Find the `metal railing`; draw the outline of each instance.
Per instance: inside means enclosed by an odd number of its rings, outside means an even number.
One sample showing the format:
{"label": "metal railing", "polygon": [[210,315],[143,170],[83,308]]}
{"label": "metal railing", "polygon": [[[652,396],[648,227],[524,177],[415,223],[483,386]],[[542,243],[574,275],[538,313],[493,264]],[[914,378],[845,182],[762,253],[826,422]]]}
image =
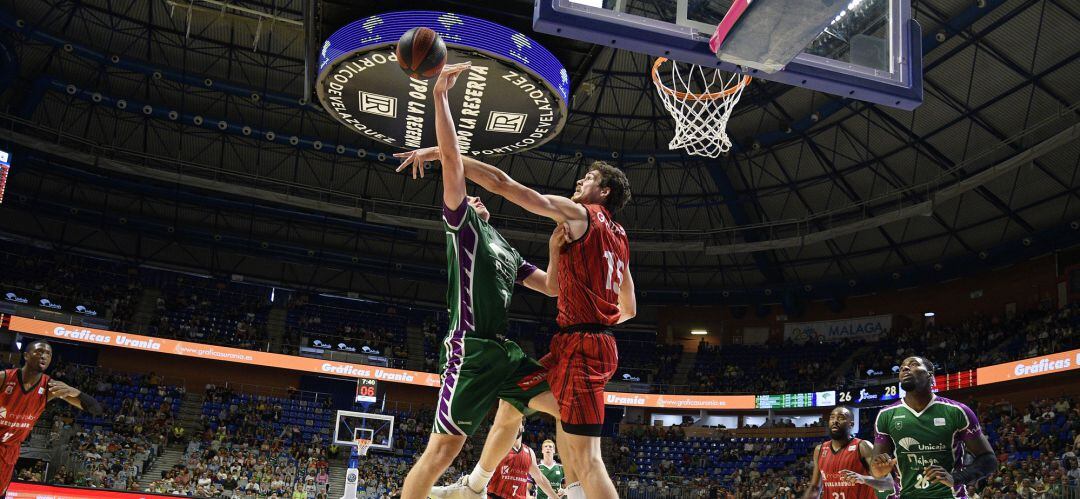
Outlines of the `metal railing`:
{"label": "metal railing", "polygon": [[310,401],[319,402],[329,399],[332,400],[332,396],[327,393],[253,384],[226,381],[218,383],[213,383],[220,388],[226,388],[230,390],[235,394],[242,394],[258,396],[265,396],[274,398],[304,400]]}
{"label": "metal railing", "polygon": [[700,496],[702,489],[701,484],[682,484],[688,477],[681,476],[646,478],[637,475],[623,474],[616,474],[612,476],[619,498],[628,499],[686,499]]}

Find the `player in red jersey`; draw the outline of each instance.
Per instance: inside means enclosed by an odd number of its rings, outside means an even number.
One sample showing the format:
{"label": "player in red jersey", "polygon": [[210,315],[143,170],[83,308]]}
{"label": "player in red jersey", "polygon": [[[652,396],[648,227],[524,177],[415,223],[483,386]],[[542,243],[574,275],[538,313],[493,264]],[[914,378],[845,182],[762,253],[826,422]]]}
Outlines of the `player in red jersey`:
{"label": "player in red jersey", "polygon": [[[606,470],[601,456],[600,433],[604,418],[604,387],[614,373],[618,363],[616,343],[610,328],[636,316],[636,298],[629,265],[629,246],[626,232],[613,218],[613,214],[623,208],[630,198],[629,181],[622,171],[601,161],[594,162],[584,177],[577,181],[573,196],[544,195],[519,183],[499,169],[468,156],[462,156],[466,177],[490,192],[500,195],[528,211],[566,225],[570,241],[562,251],[558,265],[559,294],[557,321],[561,330],[552,340],[549,354],[540,362],[549,368],[548,380],[560,408],[560,421],[557,427],[557,439],[566,467],[568,497],[598,499],[618,498],[617,492]],[[426,148],[394,155],[403,159],[398,172],[412,165],[413,176],[424,176],[424,162],[440,159],[438,148]]]}
{"label": "player in red jersey", "polygon": [[873,447],[870,442],[852,437],[851,432],[854,427],[854,418],[852,413],[847,407],[839,406],[831,411],[829,419],[829,440],[815,447],[814,454],[814,468],[808,489],[803,493],[803,499],[809,499],[820,497],[827,499],[877,499],[876,489],[866,484],[866,480],[874,480],[870,473],[870,469],[873,453]]}
{"label": "player in red jersey", "polygon": [[93,414],[100,414],[102,408],[94,398],[43,373],[52,362],[52,346],[44,340],[31,340],[24,349],[22,368],[3,370],[0,386],[4,387],[0,393],[0,465],[0,499],[5,498],[13,473],[14,467],[20,455],[21,443],[30,435],[35,423],[42,413],[48,400],[59,399]]}
{"label": "player in red jersey", "polygon": [[531,448],[523,445],[522,438],[525,426],[521,425],[518,430],[517,436],[513,446],[510,451],[497,466],[491,481],[487,488],[487,498],[492,499],[526,499],[528,495],[529,476],[551,499],[559,497],[546,477],[538,466],[536,457]]}

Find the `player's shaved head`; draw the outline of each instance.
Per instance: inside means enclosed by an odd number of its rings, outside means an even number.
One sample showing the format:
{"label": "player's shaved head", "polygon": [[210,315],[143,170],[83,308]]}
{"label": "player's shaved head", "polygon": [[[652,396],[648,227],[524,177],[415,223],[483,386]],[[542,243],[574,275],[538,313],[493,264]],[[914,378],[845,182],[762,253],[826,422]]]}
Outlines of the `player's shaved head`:
{"label": "player's shaved head", "polygon": [[829,432],[829,436],[834,440],[844,442],[850,439],[855,422],[853,412],[847,406],[838,406],[831,411],[828,422]]}

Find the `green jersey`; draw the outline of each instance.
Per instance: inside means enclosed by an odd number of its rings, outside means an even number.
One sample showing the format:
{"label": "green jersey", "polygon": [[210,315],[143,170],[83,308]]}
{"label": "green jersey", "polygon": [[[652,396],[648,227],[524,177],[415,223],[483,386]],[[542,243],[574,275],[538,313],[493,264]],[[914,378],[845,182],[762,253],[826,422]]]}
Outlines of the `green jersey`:
{"label": "green jersey", "polygon": [[900,495],[901,499],[914,498],[968,498],[966,488],[962,485],[951,488],[939,483],[931,483],[924,478],[923,471],[926,466],[938,465],[951,472],[961,468],[965,441],[981,437],[982,431],[978,420],[974,413],[964,404],[935,395],[922,412],[916,412],[902,401],[882,409],[877,416],[875,426],[877,442],[891,442],[894,447],[900,481]]}
{"label": "green jersey", "polygon": [[[564,473],[563,466],[556,462],[549,469],[542,461],[537,464],[541,472],[548,480],[555,491],[557,491],[563,485],[564,477]],[[547,495],[537,486],[536,495],[536,499],[548,499]]]}
{"label": "green jersey", "polygon": [[488,222],[483,220],[465,200],[458,209],[443,208],[447,247],[448,278],[447,301],[449,312],[451,338],[462,337],[493,339],[506,332],[508,323],[508,312],[515,283],[522,281],[537,269],[526,261]]}

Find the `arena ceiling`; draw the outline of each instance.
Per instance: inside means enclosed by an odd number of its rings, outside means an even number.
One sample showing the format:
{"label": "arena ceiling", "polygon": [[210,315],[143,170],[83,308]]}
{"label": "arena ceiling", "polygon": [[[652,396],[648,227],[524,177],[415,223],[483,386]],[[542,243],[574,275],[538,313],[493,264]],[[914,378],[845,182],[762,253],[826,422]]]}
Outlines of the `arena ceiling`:
{"label": "arena ceiling", "polygon": [[[620,217],[631,233],[635,281],[656,297],[724,296],[776,302],[777,294],[829,289],[833,282],[850,293],[876,282],[899,286],[945,277],[977,265],[990,266],[1076,242],[1080,215],[1080,112],[1079,7],[1066,0],[914,0],[913,10],[924,32],[925,103],[910,113],[767,82],[751,84],[729,125],[737,150],[712,161],[667,151],[673,127],[647,76],[650,57],[533,33],[568,67],[573,91],[570,116],[560,137],[538,150],[492,160],[517,179],[548,193],[567,193],[592,159],[603,159],[623,167],[633,184],[634,200]],[[5,88],[2,140],[25,159],[10,181],[9,198],[0,215],[0,230],[144,260],[160,259],[220,271],[241,271],[246,262],[287,262],[264,275],[296,283],[398,293],[389,282],[402,275],[428,280],[443,263],[443,237],[438,228],[438,182],[414,182],[394,172],[393,150],[345,130],[304,97],[304,1],[132,0],[3,0],[0,12],[6,68],[17,77]],[[462,1],[410,1],[409,8],[446,10],[491,19],[524,31],[531,23],[532,1],[506,0],[497,4]],[[527,254],[542,259],[549,224],[499,200],[490,200],[498,223]],[[320,30],[386,10],[386,2],[325,0],[313,5]],[[324,143],[364,149],[366,155],[342,154]]]}

